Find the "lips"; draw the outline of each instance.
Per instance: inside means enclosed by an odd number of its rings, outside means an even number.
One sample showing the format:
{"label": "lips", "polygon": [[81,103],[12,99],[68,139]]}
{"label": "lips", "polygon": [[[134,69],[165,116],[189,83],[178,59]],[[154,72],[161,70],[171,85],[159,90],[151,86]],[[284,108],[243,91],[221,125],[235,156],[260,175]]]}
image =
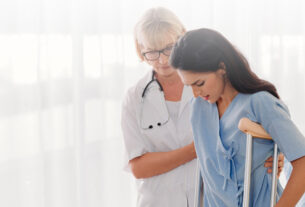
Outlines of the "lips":
{"label": "lips", "polygon": [[167,66],[165,67],[161,67],[162,70],[166,70],[170,68],[171,67]]}
{"label": "lips", "polygon": [[209,99],[209,95],[205,96],[203,96],[203,99],[207,101]]}

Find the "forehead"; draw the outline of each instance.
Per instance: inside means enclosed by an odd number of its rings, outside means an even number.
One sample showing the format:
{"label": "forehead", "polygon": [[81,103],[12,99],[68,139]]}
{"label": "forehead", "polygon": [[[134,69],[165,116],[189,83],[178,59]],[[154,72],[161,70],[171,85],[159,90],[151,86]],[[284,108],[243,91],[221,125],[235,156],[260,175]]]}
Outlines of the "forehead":
{"label": "forehead", "polygon": [[146,36],[148,37],[142,38],[142,40],[140,46],[141,49],[144,50],[159,50],[164,48],[167,47],[167,46],[175,43],[178,37],[177,35],[174,35],[170,33],[157,33],[159,34],[151,35]]}
{"label": "forehead", "polygon": [[194,83],[199,80],[205,80],[205,81],[214,73],[212,72],[195,72],[183,70],[178,69],[178,73],[182,81],[185,85],[190,85]]}

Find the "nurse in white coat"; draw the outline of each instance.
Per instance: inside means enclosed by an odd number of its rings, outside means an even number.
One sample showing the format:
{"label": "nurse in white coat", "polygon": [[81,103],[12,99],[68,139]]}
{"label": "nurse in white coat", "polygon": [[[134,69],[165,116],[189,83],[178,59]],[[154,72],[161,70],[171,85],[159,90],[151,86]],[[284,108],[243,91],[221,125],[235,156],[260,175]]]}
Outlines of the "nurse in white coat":
{"label": "nurse in white coat", "polygon": [[135,27],[135,38],[137,51],[140,58],[151,66],[153,70],[148,72],[135,86],[129,89],[123,102],[122,117],[122,127],[128,162],[128,167],[137,179],[138,195],[137,206],[142,207],[182,207],[193,206],[196,169],[196,156],[190,122],[190,106],[189,102],[192,97],[192,92],[190,88],[183,85],[176,71],[169,66],[168,60],[172,47],[180,35],[184,33],[185,29],[177,17],[169,10],[162,8],[155,8],[147,11]]}
{"label": "nurse in white coat", "polygon": [[123,102],[122,111],[122,129],[127,157],[126,168],[131,171],[136,178],[138,192],[137,207],[184,207],[193,206],[194,199],[196,166],[196,154],[193,142],[193,136],[190,123],[190,101],[192,97],[192,90],[188,86],[184,86],[177,73],[173,68],[169,66],[169,57],[172,47],[179,37],[185,33],[185,29],[177,17],[170,11],[164,8],[154,8],[147,11],[136,25],[135,30],[135,40],[137,52],[141,60],[152,66],[152,71],[150,71],[132,87],[128,91]]}

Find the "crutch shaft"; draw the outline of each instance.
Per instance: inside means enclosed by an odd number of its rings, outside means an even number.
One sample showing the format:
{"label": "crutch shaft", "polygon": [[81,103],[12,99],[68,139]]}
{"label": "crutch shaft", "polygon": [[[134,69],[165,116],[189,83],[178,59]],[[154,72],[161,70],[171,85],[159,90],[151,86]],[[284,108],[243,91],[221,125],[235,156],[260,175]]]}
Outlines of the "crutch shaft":
{"label": "crutch shaft", "polygon": [[196,179],[195,197],[194,203],[194,207],[201,207],[203,203],[203,191],[202,193],[203,187],[203,182],[200,171],[200,165],[199,160],[197,160],[197,164]]}
{"label": "crutch shaft", "polygon": [[272,185],[271,198],[270,205],[271,207],[275,206],[276,202],[277,185],[277,180],[278,164],[278,148],[276,142],[274,145],[273,161],[273,165],[272,180]]}
{"label": "crutch shaft", "polygon": [[247,133],[246,153],[245,169],[244,176],[244,186],[243,203],[243,207],[248,207],[249,205],[250,192],[251,174],[252,156],[252,138],[251,134]]}

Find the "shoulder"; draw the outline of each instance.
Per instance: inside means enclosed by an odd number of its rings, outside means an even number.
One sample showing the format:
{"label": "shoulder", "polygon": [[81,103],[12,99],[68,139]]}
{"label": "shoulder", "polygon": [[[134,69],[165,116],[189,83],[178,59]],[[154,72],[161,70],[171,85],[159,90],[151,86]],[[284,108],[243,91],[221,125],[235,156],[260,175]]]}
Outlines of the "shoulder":
{"label": "shoulder", "polygon": [[278,99],[268,92],[266,91],[259,91],[261,92],[257,92],[250,95],[251,99],[254,100],[262,100],[273,101],[278,100]]}
{"label": "shoulder", "polygon": [[149,71],[139,80],[134,84],[128,88],[124,94],[123,103],[123,107],[125,104],[125,106],[130,104],[138,102],[141,100],[141,96],[144,89],[146,85],[149,81],[151,77],[151,71]]}
{"label": "shoulder", "polygon": [[278,105],[282,105],[282,106],[286,107],[284,103],[279,99],[274,96],[268,92],[266,91],[261,91],[250,95],[250,100],[252,104],[257,105],[264,105],[266,106],[270,104],[270,105],[274,105],[274,104]]}
{"label": "shoulder", "polygon": [[212,109],[212,105],[214,104],[211,104],[207,101],[204,100],[200,97],[196,97],[198,98],[193,97],[191,101],[191,117],[193,118],[199,116],[203,113],[205,114]]}
{"label": "shoulder", "polygon": [[272,113],[276,111],[277,112],[288,114],[289,114],[289,112],[288,108],[283,101],[273,96],[273,95],[266,91],[262,91],[250,95],[250,102],[252,109],[253,107],[254,112],[260,112]]}
{"label": "shoulder", "polygon": [[193,108],[200,108],[204,105],[208,104],[209,103],[205,101],[200,97],[196,97],[198,98],[193,97],[191,101],[192,107]]}

